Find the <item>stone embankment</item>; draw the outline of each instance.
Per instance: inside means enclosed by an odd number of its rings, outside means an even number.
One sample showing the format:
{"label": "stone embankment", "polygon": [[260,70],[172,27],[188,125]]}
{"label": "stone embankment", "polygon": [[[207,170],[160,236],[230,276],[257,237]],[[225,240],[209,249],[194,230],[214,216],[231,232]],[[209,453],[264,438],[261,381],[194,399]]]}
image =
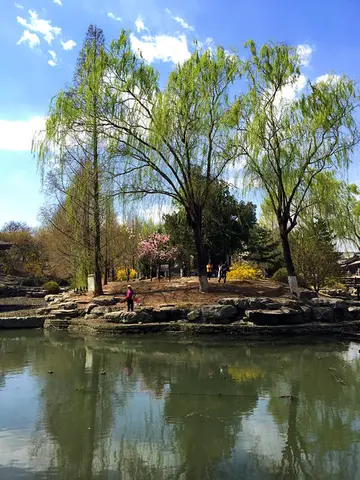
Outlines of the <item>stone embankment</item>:
{"label": "stone embankment", "polygon": [[332,333],[351,333],[355,335],[360,331],[360,303],[332,298],[307,298],[303,300],[292,300],[242,297],[220,299],[217,304],[190,308],[180,308],[174,305],[163,305],[158,308],[146,307],[140,308],[133,312],[126,312],[120,298],[105,296],[94,298],[91,303],[80,309],[77,303],[69,293],[57,295],[49,295],[45,297],[47,305],[37,311],[36,315],[31,317],[8,317],[0,319],[0,329],[21,328],[51,328],[115,333],[170,333],[247,334],[252,333],[281,335],[299,333],[317,334]]}

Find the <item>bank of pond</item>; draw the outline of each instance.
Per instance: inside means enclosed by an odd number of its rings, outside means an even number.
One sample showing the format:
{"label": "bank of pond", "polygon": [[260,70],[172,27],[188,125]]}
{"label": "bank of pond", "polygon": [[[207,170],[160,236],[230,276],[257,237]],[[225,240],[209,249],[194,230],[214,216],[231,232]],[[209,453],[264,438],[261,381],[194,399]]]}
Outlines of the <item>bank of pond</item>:
{"label": "bank of pond", "polygon": [[86,331],[90,333],[131,334],[157,334],[161,333],[191,335],[235,335],[240,336],[295,335],[351,335],[355,338],[360,332],[360,302],[333,298],[313,298],[293,299],[258,297],[221,298],[216,305],[192,306],[164,305],[157,308],[151,307],[141,307],[132,312],[126,312],[120,298],[108,296],[96,297],[88,304],[80,308],[79,304],[69,293],[46,296],[46,306],[38,309],[34,315],[0,317],[0,329],[38,328],[53,329],[66,329],[70,331]]}

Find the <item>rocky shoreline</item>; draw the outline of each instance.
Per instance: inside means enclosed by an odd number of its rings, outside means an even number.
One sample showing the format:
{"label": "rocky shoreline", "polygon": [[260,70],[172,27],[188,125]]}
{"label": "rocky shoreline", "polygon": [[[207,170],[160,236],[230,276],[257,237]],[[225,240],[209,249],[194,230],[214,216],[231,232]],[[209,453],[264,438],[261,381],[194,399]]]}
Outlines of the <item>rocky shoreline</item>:
{"label": "rocky shoreline", "polygon": [[237,335],[241,336],[292,335],[345,335],[360,336],[360,302],[331,298],[304,298],[300,300],[272,299],[264,297],[221,298],[217,304],[188,308],[180,308],[174,305],[163,305],[158,308],[146,307],[140,308],[133,312],[126,312],[120,298],[107,296],[94,298],[85,308],[81,308],[69,293],[45,296],[46,306],[37,310],[35,315],[28,316],[0,317],[0,329],[36,328],[65,329],[72,331],[86,331],[90,333],[133,334],[158,333],[193,335]]}

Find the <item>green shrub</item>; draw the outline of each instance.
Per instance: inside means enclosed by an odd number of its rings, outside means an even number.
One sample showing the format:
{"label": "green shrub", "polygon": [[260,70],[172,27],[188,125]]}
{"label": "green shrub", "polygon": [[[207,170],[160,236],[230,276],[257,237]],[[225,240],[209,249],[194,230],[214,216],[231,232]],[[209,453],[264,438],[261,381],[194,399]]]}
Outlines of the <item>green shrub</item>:
{"label": "green shrub", "polygon": [[47,291],[49,295],[50,294],[56,294],[60,293],[60,288],[57,282],[53,281],[48,281],[43,285],[43,289]]}
{"label": "green shrub", "polygon": [[47,280],[47,279],[43,277],[38,277],[35,276],[31,277],[26,277],[22,279],[21,284],[22,286],[27,287],[39,287],[43,285]]}
{"label": "green shrub", "polygon": [[[285,267],[283,267],[276,271],[272,277],[272,279],[280,283],[287,284],[288,284],[288,276],[287,271]],[[297,275],[297,279],[299,287],[303,288],[307,288],[308,286],[306,282],[302,276]]]}
{"label": "green shrub", "polygon": [[281,268],[275,272],[272,278],[274,280],[278,282],[287,284],[288,282],[288,278],[287,271],[285,267],[283,267]]}

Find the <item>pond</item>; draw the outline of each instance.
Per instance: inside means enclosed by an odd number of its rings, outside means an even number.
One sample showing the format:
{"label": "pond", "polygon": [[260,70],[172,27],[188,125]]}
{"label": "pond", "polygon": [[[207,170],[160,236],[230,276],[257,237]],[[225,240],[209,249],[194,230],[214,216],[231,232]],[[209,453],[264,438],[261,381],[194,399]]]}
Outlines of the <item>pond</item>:
{"label": "pond", "polygon": [[181,479],[356,479],[360,478],[360,345],[354,343],[314,341],[310,344],[279,341],[258,343],[153,337],[109,338],[82,337],[43,331],[2,332],[0,341],[0,479],[10,479],[130,479]]}

